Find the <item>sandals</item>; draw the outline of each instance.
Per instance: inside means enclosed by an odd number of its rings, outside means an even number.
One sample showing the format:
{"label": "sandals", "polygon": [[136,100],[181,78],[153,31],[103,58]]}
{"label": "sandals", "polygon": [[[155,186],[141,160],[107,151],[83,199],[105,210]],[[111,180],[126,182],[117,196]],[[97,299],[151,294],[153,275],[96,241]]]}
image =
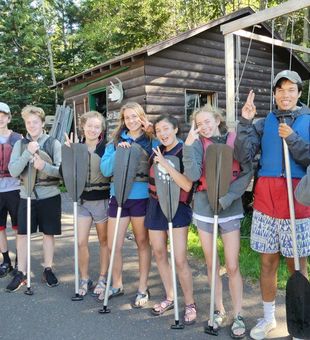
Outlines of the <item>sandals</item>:
{"label": "sandals", "polygon": [[145,293],[143,293],[139,291],[137,292],[134,300],[131,305],[134,308],[141,308],[145,306],[149,300],[150,296],[150,293],[148,289],[146,289]]}
{"label": "sandals", "polygon": [[97,297],[105,290],[106,284],[106,279],[105,275],[100,275],[96,285],[92,293],[91,292],[91,296],[96,297]]}
{"label": "sandals", "polygon": [[81,296],[85,296],[88,292],[89,291],[93,288],[93,281],[90,279],[81,279],[79,283],[79,295]]}
{"label": "sandals", "polygon": [[158,316],[164,314],[165,312],[174,308],[174,301],[167,299],[157,304],[155,304],[152,309],[151,312],[153,315]]}
{"label": "sandals", "polygon": [[195,303],[192,304],[186,305],[185,304],[184,317],[184,324],[187,325],[191,325],[195,323],[196,322],[197,312],[197,308]]}
{"label": "sandals", "polygon": [[[215,330],[219,330],[222,326],[226,318],[226,312],[222,313],[218,310],[217,310],[215,311],[214,312],[213,325],[213,329]],[[208,324],[210,327],[210,320],[208,320]]]}
{"label": "sandals", "polygon": [[[242,316],[238,315],[234,318],[232,325],[231,326],[231,331],[230,336],[234,339],[240,339],[244,337],[245,337],[246,331],[244,320]],[[239,334],[235,332],[239,330],[243,331]]]}
{"label": "sandals", "polygon": [[[110,287],[109,290],[109,294],[108,299],[112,299],[111,298],[120,296],[124,295],[124,291],[123,287],[118,288]],[[105,291],[104,289],[97,298],[98,302],[102,302],[104,299],[105,295]]]}

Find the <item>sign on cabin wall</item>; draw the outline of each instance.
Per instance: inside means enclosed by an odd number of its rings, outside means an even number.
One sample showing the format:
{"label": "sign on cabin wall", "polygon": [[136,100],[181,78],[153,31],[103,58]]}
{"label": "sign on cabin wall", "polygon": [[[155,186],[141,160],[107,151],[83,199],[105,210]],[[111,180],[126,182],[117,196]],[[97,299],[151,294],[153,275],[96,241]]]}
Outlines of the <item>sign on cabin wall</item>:
{"label": "sign on cabin wall", "polygon": [[120,112],[118,111],[110,111],[107,113],[106,120],[109,121],[114,120],[118,120],[120,116]]}

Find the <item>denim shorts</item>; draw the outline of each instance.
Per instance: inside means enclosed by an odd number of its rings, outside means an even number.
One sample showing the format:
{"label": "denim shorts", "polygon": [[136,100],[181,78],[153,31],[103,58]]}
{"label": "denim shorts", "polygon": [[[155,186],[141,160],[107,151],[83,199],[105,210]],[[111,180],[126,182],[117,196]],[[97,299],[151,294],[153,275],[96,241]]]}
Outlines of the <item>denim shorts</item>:
{"label": "denim shorts", "polygon": [[[121,213],[121,217],[144,217],[146,214],[146,210],[148,199],[148,198],[144,199],[127,199],[124,204],[123,204]],[[108,211],[109,217],[111,217],[115,218],[117,214],[117,210],[118,206],[117,202],[114,196],[112,196],[109,202],[109,207]]]}
{"label": "denim shorts", "polygon": [[91,217],[95,224],[96,223],[102,223],[106,221],[107,221],[108,217],[108,199],[104,200],[97,200],[91,201],[83,200],[83,204],[78,204],[78,216],[81,217]]}
{"label": "denim shorts", "polygon": [[[291,229],[290,219],[279,219],[271,217],[262,213],[257,210],[254,210],[252,219],[251,238],[251,248],[260,253],[274,254],[280,252],[285,257],[293,258],[293,251]],[[298,254],[299,257],[306,257],[310,255],[310,218],[306,218],[302,219],[296,219],[296,231]]]}

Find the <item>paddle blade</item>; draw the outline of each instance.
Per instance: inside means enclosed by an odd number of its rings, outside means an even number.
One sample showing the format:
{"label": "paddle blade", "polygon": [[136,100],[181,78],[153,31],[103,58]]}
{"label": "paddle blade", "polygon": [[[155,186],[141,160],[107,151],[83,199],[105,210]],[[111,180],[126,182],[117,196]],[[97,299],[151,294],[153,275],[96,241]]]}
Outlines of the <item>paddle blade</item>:
{"label": "paddle blade", "polygon": [[295,271],[293,275],[289,279],[286,286],[286,309],[287,325],[289,334],[294,337],[299,338],[306,339],[310,338],[310,283],[299,271]]}
{"label": "paddle blade", "polygon": [[118,203],[118,206],[121,207],[128,197],[135,179],[140,159],[142,155],[143,150],[141,146],[136,143],[132,143],[131,147],[127,148],[117,147],[116,150],[114,168],[114,175],[113,173],[115,192],[115,197]]}
{"label": "paddle blade", "polygon": [[213,211],[217,213],[218,209],[218,199],[223,196],[227,193],[230,185],[232,176],[233,154],[233,149],[225,144],[211,144],[206,150],[205,159],[206,157],[206,166],[205,173],[207,184],[207,193],[209,201]]}
{"label": "paddle blade", "polygon": [[85,187],[88,171],[89,162],[87,145],[79,143],[72,143],[69,148],[65,143],[62,147],[62,170],[64,182],[67,190],[70,196],[74,202],[77,202]]}
{"label": "paddle blade", "polygon": [[31,197],[31,194],[34,188],[35,184],[37,170],[33,167],[33,163],[28,163],[28,164],[21,175],[22,182],[25,188],[27,195],[27,197]]}
{"label": "paddle blade", "polygon": [[[169,223],[173,218],[177,210],[179,204],[180,188],[174,181],[167,172],[165,168],[164,168],[158,164],[154,164],[155,181],[156,189],[159,201],[160,206]],[[180,162],[178,157],[174,156],[164,156],[172,164],[176,170],[180,171]],[[169,181],[170,183],[170,191],[169,188]]]}

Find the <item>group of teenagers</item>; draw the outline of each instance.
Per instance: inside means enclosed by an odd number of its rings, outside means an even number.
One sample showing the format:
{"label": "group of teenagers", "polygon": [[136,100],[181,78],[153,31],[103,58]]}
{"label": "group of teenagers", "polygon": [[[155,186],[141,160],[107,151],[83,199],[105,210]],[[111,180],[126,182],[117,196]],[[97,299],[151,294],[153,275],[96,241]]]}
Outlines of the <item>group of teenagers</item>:
{"label": "group of teenagers", "polygon": [[[301,77],[294,71],[284,70],[276,76],[273,83],[273,93],[276,108],[264,118],[255,120],[254,92],[250,91],[242,110],[236,133],[228,131],[221,110],[208,104],[193,113],[191,127],[184,142],[178,136],[178,120],[171,115],[161,115],[151,124],[141,106],[134,102],[125,103],[120,110],[119,123],[109,143],[105,139],[105,122],[103,116],[95,111],[86,112],[80,117],[81,143],[86,143],[89,154],[89,168],[86,183],[78,205],[78,241],[80,281],[79,286],[79,295],[91,294],[100,301],[104,299],[109,261],[116,222],[118,203],[115,196],[115,186],[114,169],[124,165],[115,163],[116,148],[130,148],[133,143],[140,145],[141,153],[136,174],[127,199],[122,206],[114,257],[111,286],[109,290],[109,298],[124,295],[122,270],[123,266],[122,251],[127,230],[130,223],[138,251],[139,273],[137,292],[132,302],[132,307],[139,308],[145,307],[149,300],[148,277],[153,253],[164,288],[164,298],[150,309],[153,315],[161,315],[174,308],[173,281],[168,255],[168,221],[160,206],[154,175],[154,164],[161,165],[180,189],[179,205],[172,220],[174,250],[176,270],[184,298],[184,325],[192,325],[197,317],[197,308],[194,297],[192,273],[187,258],[187,245],[188,227],[192,222],[197,228],[208,272],[208,281],[211,282],[214,215],[207,193],[208,181],[205,171],[207,161],[206,150],[210,145],[218,143],[226,144],[233,149],[234,155],[230,185],[227,193],[219,199],[218,223],[224,246],[225,262],[233,308],[233,320],[231,326],[231,338],[243,338],[246,333],[245,321],[242,315],[243,284],[239,266],[240,234],[240,221],[243,216],[242,196],[253,177],[253,161],[260,152],[258,171],[256,175],[251,234],[251,248],[260,253],[261,271],[260,283],[263,303],[263,317],[250,332],[252,339],[264,339],[270,331],[276,327],[275,304],[277,281],[277,271],[281,254],[285,257],[289,272],[294,273],[293,253],[287,190],[283,161],[282,138],[286,141],[289,150],[295,205],[297,241],[302,274],[307,277],[307,258],[310,254],[310,110],[299,101],[302,89]],[[27,132],[25,138],[7,128],[11,118],[9,106],[0,102],[0,138],[2,158],[0,177],[0,246],[4,261],[0,266],[0,278],[13,273],[13,278],[6,288],[7,292],[14,292],[26,283],[27,261],[27,182],[31,168],[36,180],[31,195],[31,232],[43,232],[44,269],[42,279],[50,288],[60,284],[52,269],[54,252],[54,235],[61,235],[61,201],[59,187],[61,172],[61,143],[44,132],[44,112],[41,108],[27,105],[21,112]],[[99,256],[100,262],[99,275],[95,285],[90,278],[88,240],[93,223],[96,227],[100,249]],[[218,329],[224,324],[227,317],[224,305],[219,260],[217,258],[215,298],[214,328]],[[8,252],[6,234],[6,220],[8,211],[11,217],[12,226],[16,233],[16,260],[14,269]],[[180,162],[180,171],[176,170],[167,159],[168,155],[177,156]],[[71,140],[66,136],[66,145],[70,146]],[[279,119],[285,115],[285,122]]]}

